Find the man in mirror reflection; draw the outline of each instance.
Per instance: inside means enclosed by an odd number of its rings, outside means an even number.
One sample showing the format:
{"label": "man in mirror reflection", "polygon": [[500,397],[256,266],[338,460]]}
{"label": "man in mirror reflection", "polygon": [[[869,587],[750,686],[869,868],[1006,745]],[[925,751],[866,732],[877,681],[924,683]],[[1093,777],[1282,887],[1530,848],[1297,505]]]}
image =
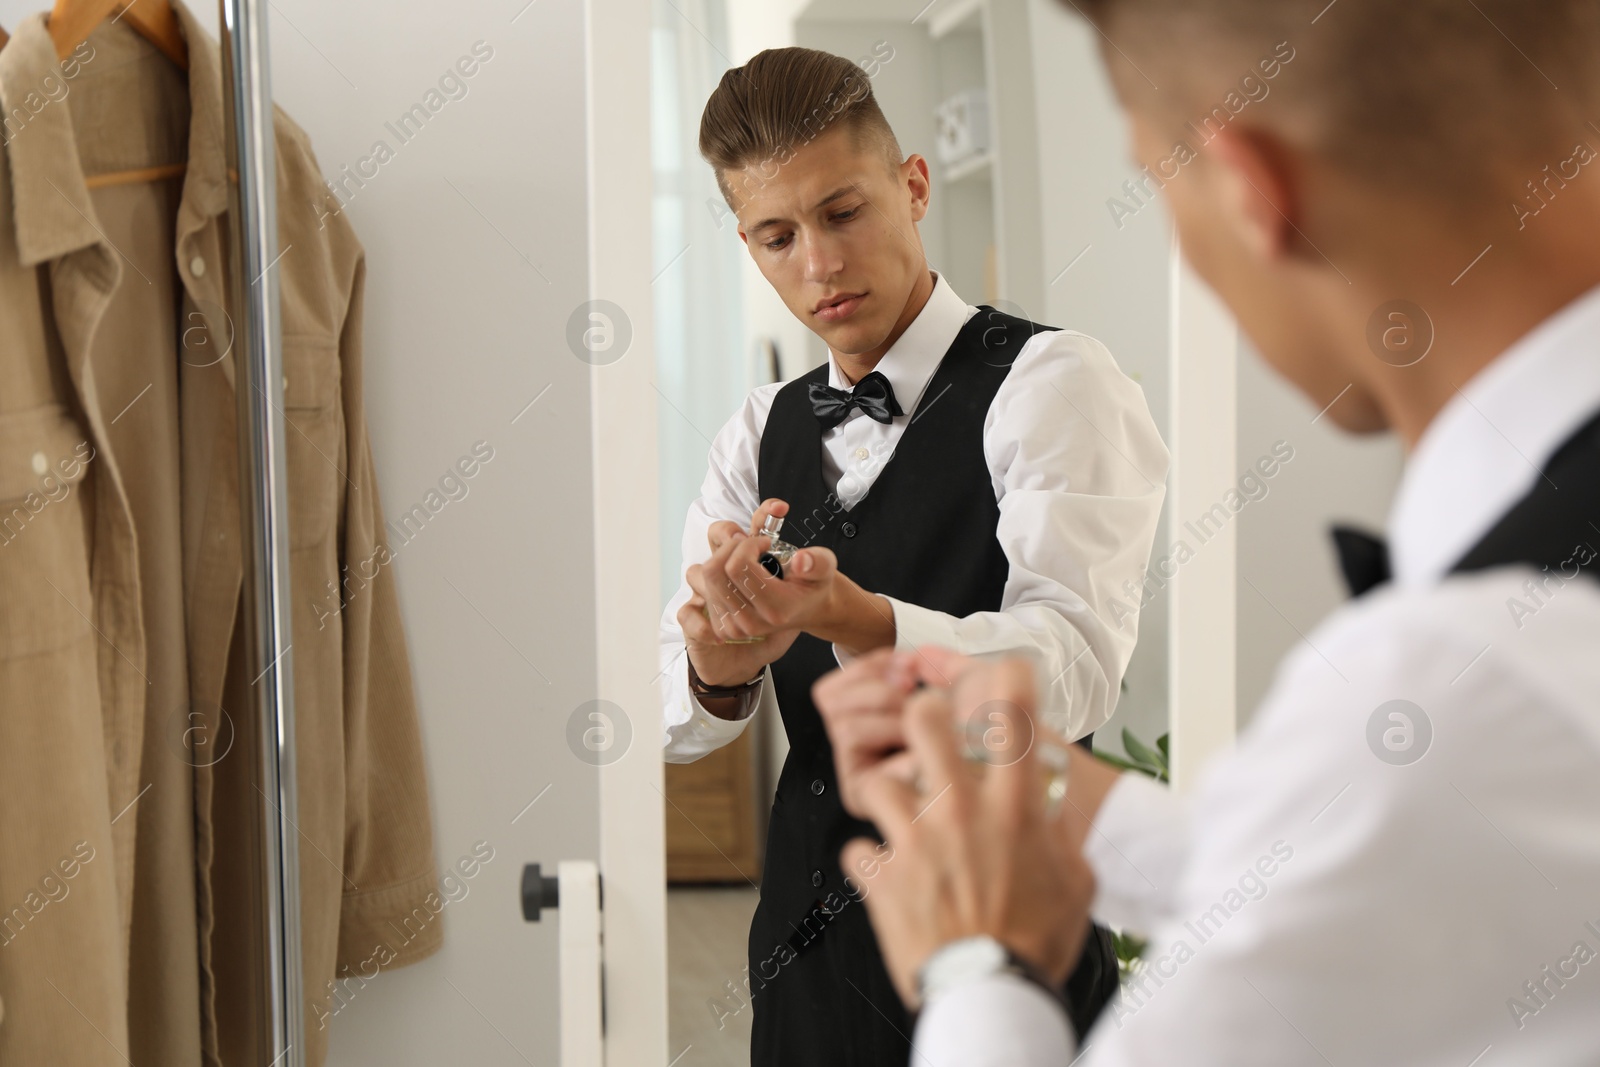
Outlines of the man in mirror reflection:
{"label": "man in mirror reflection", "polygon": [[[959,755],[950,724],[973,706],[1008,705],[1021,723],[1049,708],[1024,663],[932,649],[867,653],[820,682],[815,693],[834,742],[846,809],[875,823],[892,851],[865,899],[896,988],[919,1011],[912,1063],[940,1067],[1184,1064],[1593,1064],[1600,1061],[1600,593],[1600,179],[1585,169],[1600,145],[1600,3],[1427,0],[1078,0],[1131,126],[1135,164],[1155,169],[1208,113],[1223,117],[1163,189],[1186,259],[1226,303],[1267,362],[1345,431],[1395,433],[1407,455],[1384,541],[1345,530],[1338,543],[1352,598],[1293,648],[1236,746],[1211,761],[1186,796],[1074,752],[1061,815],[1047,814],[1034,752],[977,777]],[[1148,938],[1141,966],[1086,1036],[1075,1034],[1057,983],[1074,961],[1088,914]],[[1267,98],[1236,109],[1226,103],[1240,79],[1287,42],[1297,57]],[[844,847],[846,867],[886,846],[866,837]]]}
{"label": "man in mirror reflection", "polygon": [[[725,74],[704,110],[699,140],[751,259],[790,311],[827,346],[826,363],[791,381],[758,386],[714,438],[706,480],[684,523],[684,582],[663,613],[661,633],[667,760],[686,763],[738,738],[762,703],[775,704],[790,743],[769,821],[761,894],[750,932],[743,992],[752,1006],[752,1063],[790,1067],[905,1064],[911,1055],[909,1018],[880,956],[862,901],[882,852],[858,869],[840,868],[840,847],[873,828],[843,810],[830,744],[810,692],[819,677],[872,651],[940,645],[969,654],[1020,656],[1035,679],[1040,720],[1065,739],[1083,739],[1110,718],[1137,635],[1139,595],[1163,499],[1168,457],[1141,391],[1094,338],[967,302],[929,262],[918,230],[935,193],[926,158],[903,153],[860,65],[823,51],[787,47],[765,51]],[[1065,987],[1074,1021],[1085,1029],[1117,987],[1109,931],[1082,918],[1084,949]],[[800,549],[776,576],[762,565],[768,516],[783,518],[781,539]]]}

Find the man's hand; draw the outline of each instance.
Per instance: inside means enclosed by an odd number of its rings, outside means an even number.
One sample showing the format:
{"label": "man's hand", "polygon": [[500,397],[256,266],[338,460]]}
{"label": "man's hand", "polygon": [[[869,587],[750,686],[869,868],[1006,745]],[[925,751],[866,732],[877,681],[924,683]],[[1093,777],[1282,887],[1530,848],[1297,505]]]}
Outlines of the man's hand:
{"label": "man's hand", "polygon": [[898,773],[909,782],[911,771],[903,726],[904,701],[918,684],[916,661],[920,653],[881,648],[854,659],[846,666],[823,675],[812,686],[812,698],[823,718],[832,744],[842,804],[849,813],[864,818],[857,796],[857,784],[864,773],[878,769],[891,760],[889,773]]}
{"label": "man's hand", "polygon": [[[801,548],[785,565],[782,579],[772,576],[758,559],[770,547],[771,539],[759,533],[768,515],[786,516],[790,507],[785,501],[775,498],[764,501],[754,514],[748,532],[729,521],[716,522],[707,530],[711,558],[688,568],[686,577],[703,611],[709,606],[713,633],[722,641],[740,641],[800,630],[858,652],[894,643],[895,633],[892,608],[884,598],[868,593],[839,571],[836,554],[824,547]],[[759,662],[769,662],[779,657],[771,655]],[[701,677],[710,683],[715,680],[702,672]],[[697,656],[694,661],[698,672],[702,660]]]}
{"label": "man's hand", "polygon": [[768,515],[786,516],[788,503],[775,498],[763,502],[752,518],[748,532],[728,520],[712,524],[708,530],[711,558],[688,569],[687,576],[691,588],[710,606],[714,631],[726,641],[766,636],[787,629],[808,630],[830,600],[834,580],[838,577],[837,560],[832,550],[818,547],[802,549],[785,566],[783,579],[772,576],[758,559],[770,546],[771,539],[759,533]]}
{"label": "man's hand", "polygon": [[[910,651],[877,650],[819,678],[812,688],[812,697],[824,720],[832,744],[843,806],[854,816],[868,818],[856,802],[857,782],[863,773],[880,770],[910,782],[916,773],[906,748],[902,717],[905,698],[921,684],[950,688],[981,660],[935,646],[924,646]],[[1100,806],[1122,773],[1075,745],[1068,745],[1068,789],[1056,823],[1065,845],[1072,851],[1080,851]]]}
{"label": "man's hand", "polygon": [[[786,652],[801,631],[799,627],[769,628],[756,635],[741,630],[727,613],[714,606],[708,613],[707,589],[714,588],[713,573],[726,577],[728,564],[737,548],[762,545],[750,558],[753,567],[761,573],[764,584],[778,584],[755,559],[771,539],[752,536],[762,527],[773,504],[783,505],[781,501],[768,501],[754,514],[749,535],[727,520],[713,524],[707,533],[713,555],[706,563],[690,566],[686,575],[693,593],[676,614],[694,670],[702,680],[712,685],[737,685],[754,677],[764,666],[777,660]],[[750,643],[724,643],[729,640],[745,642],[751,635],[764,638]],[[747,621],[755,618],[754,614],[747,614]]]}
{"label": "man's hand", "polygon": [[[1058,823],[1046,817],[1042,772],[1030,744],[1022,744],[1000,761],[977,765],[962,758],[956,723],[978,712],[987,720],[1001,707],[1017,718],[1012,738],[1033,737],[1033,677],[1031,667],[1019,658],[996,663],[951,658],[945,665],[961,667],[952,690],[930,687],[913,693],[904,703],[903,728],[908,751],[871,765],[850,767],[858,812],[875,822],[892,851],[892,862],[874,863],[874,843],[860,838],[847,844],[840,857],[845,870],[877,870],[861,889],[889,971],[903,1001],[916,1010],[916,973],[935,949],[959,937],[991,935],[1058,982],[1064,982],[1082,949],[1094,884],[1091,872]],[[838,702],[848,690],[822,688],[819,702],[830,727],[855,717],[840,714]]]}

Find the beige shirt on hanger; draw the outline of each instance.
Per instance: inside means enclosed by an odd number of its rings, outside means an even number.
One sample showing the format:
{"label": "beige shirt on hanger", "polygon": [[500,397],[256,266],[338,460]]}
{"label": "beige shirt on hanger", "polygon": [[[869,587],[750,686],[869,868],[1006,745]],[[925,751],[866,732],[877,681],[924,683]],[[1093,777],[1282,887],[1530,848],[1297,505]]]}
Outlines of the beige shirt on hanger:
{"label": "beige shirt on hanger", "polygon": [[[230,350],[221,82],[219,49],[181,4],[173,4],[190,47],[187,75],[124,25],[105,23],[60,67],[40,14],[21,24],[0,55],[5,164],[0,167],[0,1005],[0,1064],[252,1064],[259,1034],[252,1009],[263,970],[254,945],[253,829],[267,800],[257,787],[251,683],[239,661],[241,566],[233,356]],[[345,998],[329,984],[351,973],[364,980],[434,952],[443,936],[418,723],[362,403],[362,248],[325,186],[304,133],[278,111],[276,153],[287,455],[308,1063],[323,1062],[330,1018]],[[185,175],[89,190],[86,176],[185,161]]]}

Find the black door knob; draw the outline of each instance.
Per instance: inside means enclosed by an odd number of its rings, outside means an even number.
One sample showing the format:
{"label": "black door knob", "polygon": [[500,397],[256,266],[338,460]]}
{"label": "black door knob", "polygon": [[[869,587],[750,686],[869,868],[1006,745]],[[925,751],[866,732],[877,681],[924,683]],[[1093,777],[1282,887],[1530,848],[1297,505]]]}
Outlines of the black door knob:
{"label": "black door knob", "polygon": [[559,880],[555,877],[542,875],[540,864],[534,863],[524,865],[521,886],[522,911],[526,921],[539,922],[543,909],[556,909],[559,905]]}

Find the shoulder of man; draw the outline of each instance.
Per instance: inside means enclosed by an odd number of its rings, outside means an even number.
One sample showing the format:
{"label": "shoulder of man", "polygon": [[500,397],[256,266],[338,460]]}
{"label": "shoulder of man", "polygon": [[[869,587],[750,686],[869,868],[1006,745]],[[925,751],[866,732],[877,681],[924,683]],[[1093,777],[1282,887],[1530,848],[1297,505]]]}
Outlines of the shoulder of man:
{"label": "shoulder of man", "polygon": [[1436,584],[1414,588],[1386,586],[1341,605],[1284,657],[1242,747],[1260,748],[1259,756],[1320,744],[1330,760],[1342,752],[1363,763],[1363,752],[1383,759],[1383,725],[1399,715],[1436,732],[1444,722],[1455,736],[1513,744],[1516,725],[1539,715],[1556,715],[1600,744],[1600,706],[1591,695],[1600,692],[1600,658],[1592,654],[1595,633],[1600,633],[1600,581],[1583,574],[1558,583],[1524,565],[1451,576]]}

